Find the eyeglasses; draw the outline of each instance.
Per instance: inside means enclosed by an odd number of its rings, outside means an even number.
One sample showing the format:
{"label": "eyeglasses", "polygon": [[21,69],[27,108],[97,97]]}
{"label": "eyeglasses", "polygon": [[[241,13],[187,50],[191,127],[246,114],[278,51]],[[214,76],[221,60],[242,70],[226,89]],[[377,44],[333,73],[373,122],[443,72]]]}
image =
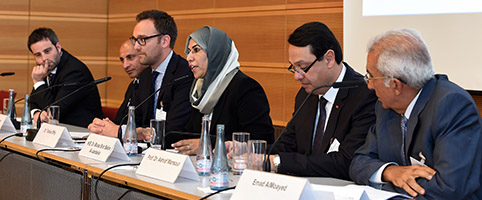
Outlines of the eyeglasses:
{"label": "eyeglasses", "polygon": [[158,34],[150,36],[140,38],[136,38],[133,36],[128,39],[131,41],[131,42],[134,47],[136,42],[141,46],[145,46],[147,41],[145,40],[152,38],[164,35],[166,34],[161,33],[159,34]]}
{"label": "eyeglasses", "polygon": [[406,82],[400,78],[386,76],[380,77],[368,77],[370,76],[367,72],[364,76],[364,79],[367,84],[369,84],[367,83],[371,80],[382,79],[397,79],[401,82],[405,84],[407,84],[407,82]]}
{"label": "eyeglasses", "polygon": [[288,69],[291,73],[295,73],[296,72],[302,75],[303,75],[308,72],[311,67],[320,59],[318,58],[316,58],[309,66],[303,69],[300,69],[302,68],[298,66],[298,67],[293,66],[293,64],[290,65]]}

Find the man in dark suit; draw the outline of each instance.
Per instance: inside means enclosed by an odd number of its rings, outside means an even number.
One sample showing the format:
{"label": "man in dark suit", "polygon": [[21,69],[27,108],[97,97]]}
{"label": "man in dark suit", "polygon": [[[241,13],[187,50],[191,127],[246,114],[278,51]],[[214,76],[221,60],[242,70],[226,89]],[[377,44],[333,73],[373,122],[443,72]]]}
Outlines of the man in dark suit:
{"label": "man in dark suit", "polygon": [[[151,67],[146,69],[141,73],[139,86],[140,90],[136,91],[136,94],[132,100],[134,105],[138,105],[154,91],[164,86],[154,97],[149,99],[146,103],[136,110],[136,126],[149,127],[149,121],[154,118],[166,120],[166,132],[183,130],[189,120],[191,109],[189,98],[189,92],[193,79],[190,69],[186,60],[172,51],[177,37],[177,28],[173,18],[163,11],[154,10],[150,10],[139,13],[136,18],[137,22],[133,32],[133,36],[130,38],[139,54],[140,62]],[[187,77],[176,81],[174,80],[182,77]]]}
{"label": "man in dark suit", "polygon": [[[148,127],[151,119],[162,119],[166,120],[166,133],[170,131],[179,131],[183,130],[189,120],[190,114],[192,109],[189,102],[189,90],[193,80],[192,74],[186,60],[173,51],[174,46],[177,36],[177,27],[173,18],[165,12],[156,10],[150,10],[139,13],[136,18],[137,22],[134,28],[133,35],[130,40],[138,54],[140,63],[151,67],[142,71],[139,77],[139,88],[132,97],[131,105],[138,106],[143,100],[148,100],[135,111],[136,127]],[[101,134],[116,137],[123,137],[117,134],[117,127],[114,123],[114,127],[98,133]],[[150,132],[146,129],[138,128],[138,139],[143,139]],[[162,87],[160,91],[150,98],[149,97],[153,92]],[[119,123],[125,124],[126,120]],[[113,125],[111,121],[109,127]]]}
{"label": "man in dark suit", "polygon": [[356,183],[370,185],[387,190],[403,193],[407,193],[417,199],[482,199],[481,179],[482,147],[482,120],[476,105],[470,95],[457,85],[449,81],[446,75],[434,75],[431,58],[425,43],[417,31],[409,29],[397,29],[378,36],[370,43],[367,60],[367,73],[366,78],[369,88],[375,90],[378,100],[376,107],[376,124],[370,129],[365,144],[357,150],[350,169],[350,175]]}
{"label": "man in dark suit", "polygon": [[126,40],[121,46],[119,51],[119,58],[122,63],[123,68],[127,75],[131,78],[133,78],[126,91],[124,99],[121,105],[117,111],[115,119],[113,119],[111,124],[111,119],[105,118],[103,119],[95,118],[92,122],[88,127],[91,132],[94,133],[106,132],[110,131],[116,134],[118,130],[118,126],[116,126],[128,112],[128,108],[132,103],[132,99],[134,95],[135,91],[139,89],[139,80],[138,78],[143,70],[149,67],[148,65],[142,65],[139,61],[139,57],[137,52],[134,48],[130,40]]}
{"label": "man in dark suit", "polygon": [[[33,118],[36,123],[40,115],[41,122],[47,122],[47,116],[46,112],[39,113],[39,111],[55,101],[69,94],[75,90],[83,86],[94,81],[93,77],[86,65],[63,49],[62,49],[57,36],[53,30],[49,28],[38,28],[31,33],[28,39],[28,48],[33,55],[37,65],[33,67],[32,74],[32,78],[34,85],[32,93],[45,89],[53,85],[68,83],[80,83],[74,86],[54,87],[50,89],[32,96],[30,100]],[[71,96],[58,103],[60,110],[60,123],[70,124],[85,127],[96,117],[103,117],[101,106],[99,93],[96,84],[85,88],[75,93]]]}
{"label": "man in dark suit", "polygon": [[[365,137],[370,126],[375,122],[374,109],[376,98],[373,92],[369,91],[365,85],[356,88],[342,89],[337,89],[330,87],[321,88],[313,91],[316,87],[344,81],[363,81],[363,76],[356,72],[346,63],[342,62],[342,52],[341,47],[334,35],[325,24],[318,22],[312,22],[303,25],[295,30],[289,37],[289,60],[292,65],[288,69],[293,73],[295,80],[300,81],[302,87],[297,94],[295,102],[295,111],[301,109],[291,124],[287,125],[285,134],[281,135],[278,142],[274,147],[275,155],[271,155],[271,168],[276,172],[302,176],[315,176],[332,177],[349,180],[348,169],[355,150],[364,143]],[[304,98],[308,98],[306,104],[301,107]],[[309,92],[314,94],[308,97]]]}

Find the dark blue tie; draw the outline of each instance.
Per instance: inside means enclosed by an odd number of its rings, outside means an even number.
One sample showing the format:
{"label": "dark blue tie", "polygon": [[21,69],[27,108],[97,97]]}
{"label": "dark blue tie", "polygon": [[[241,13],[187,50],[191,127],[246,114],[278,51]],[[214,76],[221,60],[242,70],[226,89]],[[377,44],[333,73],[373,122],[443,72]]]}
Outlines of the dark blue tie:
{"label": "dark blue tie", "polygon": [[[156,71],[153,71],[152,86],[152,91],[153,93],[156,89],[156,83],[157,77],[158,77],[160,73]],[[155,94],[153,108],[153,113],[152,118],[155,119],[156,114],[157,100],[157,96],[159,95]]]}
{"label": "dark blue tie", "polygon": [[51,86],[53,82],[54,76],[55,78],[55,74],[51,73],[49,73],[48,78],[48,85]]}
{"label": "dark blue tie", "polygon": [[319,114],[318,123],[317,125],[315,137],[312,149],[312,153],[322,153],[322,149],[321,148],[323,139],[325,122],[326,120],[326,115],[325,106],[327,102],[327,101],[324,97],[320,97],[319,102]]}
{"label": "dark blue tie", "polygon": [[408,119],[403,115],[401,115],[401,124],[402,136],[401,153],[401,158],[403,163],[402,164],[406,166],[407,164],[405,152],[405,142],[407,131],[407,125]]}

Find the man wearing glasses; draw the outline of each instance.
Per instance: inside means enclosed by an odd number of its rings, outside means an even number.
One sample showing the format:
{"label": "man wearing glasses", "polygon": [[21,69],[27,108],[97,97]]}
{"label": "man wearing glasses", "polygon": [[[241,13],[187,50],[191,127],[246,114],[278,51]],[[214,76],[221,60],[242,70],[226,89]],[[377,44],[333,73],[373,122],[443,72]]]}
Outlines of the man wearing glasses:
{"label": "man wearing glasses", "polygon": [[[132,98],[131,105],[135,106],[139,105],[142,101],[147,100],[142,106],[136,109],[135,113],[136,123],[137,127],[148,127],[151,119],[166,119],[166,132],[184,130],[185,126],[189,120],[192,108],[189,101],[189,92],[193,79],[190,69],[186,60],[180,56],[176,54],[173,50],[177,36],[177,27],[173,18],[165,12],[157,10],[148,10],[138,14],[136,18],[137,23],[134,28],[133,35],[130,40],[138,53],[140,64],[152,66],[143,70],[139,77],[139,86]],[[108,133],[102,132],[100,134],[116,137],[118,131],[108,131]],[[145,131],[145,129],[138,129],[138,139],[143,139]],[[163,86],[163,88],[152,97],[148,98],[152,93]],[[125,119],[121,124],[127,123]]]}
{"label": "man wearing glasses", "polygon": [[[374,109],[376,97],[365,85],[357,88],[337,89],[331,87],[321,88],[313,91],[316,87],[331,84],[335,82],[363,80],[363,76],[356,72],[346,63],[342,62],[342,52],[341,47],[334,35],[325,24],[318,22],[312,22],[303,25],[295,30],[289,37],[289,60],[291,65],[288,70],[293,73],[295,80],[299,81],[302,87],[297,94],[295,101],[295,111],[301,109],[287,129],[286,134],[282,135],[278,144],[274,147],[275,155],[271,155],[271,169],[281,173],[303,176],[311,176],[332,177],[349,180],[348,170],[355,150],[364,143],[366,135],[370,126],[375,123]],[[303,100],[312,92],[304,106],[300,108]]]}
{"label": "man wearing glasses", "polygon": [[376,124],[369,130],[366,141],[356,152],[350,170],[350,175],[356,183],[369,185],[386,190],[409,194],[416,199],[482,199],[482,119],[472,98],[466,91],[447,79],[447,75],[434,75],[434,70],[427,46],[417,31],[410,29],[397,29],[382,34],[374,38],[369,46],[367,60],[367,77],[369,89],[374,89],[379,100],[376,106]]}

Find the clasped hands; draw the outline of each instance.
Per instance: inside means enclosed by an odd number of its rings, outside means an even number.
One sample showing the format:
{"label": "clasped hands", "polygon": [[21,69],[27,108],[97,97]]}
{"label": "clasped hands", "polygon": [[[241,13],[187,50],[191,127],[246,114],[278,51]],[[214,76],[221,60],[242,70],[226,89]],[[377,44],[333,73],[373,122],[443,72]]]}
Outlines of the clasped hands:
{"label": "clasped hands", "polygon": [[[95,118],[92,123],[88,124],[88,128],[91,133],[95,133],[101,135],[112,137],[117,137],[118,133],[118,130],[120,126],[111,121],[109,118],[99,119],[100,118]],[[138,136],[138,140],[149,140],[150,134],[150,130],[147,128],[136,128],[136,131]]]}
{"label": "clasped hands", "polygon": [[417,178],[424,178],[430,181],[436,173],[436,171],[430,167],[414,165],[410,166],[406,166],[388,165],[385,169],[382,175],[382,180],[386,182],[390,182],[394,184],[394,185],[403,189],[411,196],[415,197],[419,194],[424,195],[426,191],[416,181]]}

